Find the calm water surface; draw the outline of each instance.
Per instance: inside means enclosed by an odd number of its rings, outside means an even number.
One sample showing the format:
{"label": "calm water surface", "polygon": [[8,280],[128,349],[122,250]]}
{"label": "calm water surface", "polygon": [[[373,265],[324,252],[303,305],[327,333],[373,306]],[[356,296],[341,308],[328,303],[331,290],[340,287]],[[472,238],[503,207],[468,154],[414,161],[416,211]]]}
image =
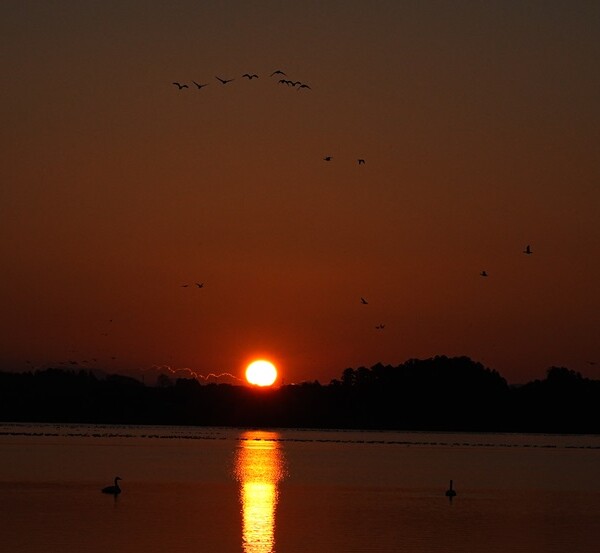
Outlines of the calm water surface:
{"label": "calm water surface", "polygon": [[[0,531],[2,551],[25,553],[118,552],[318,553],[345,552],[402,553],[457,552],[597,553],[600,549],[600,436],[580,436],[314,431],[267,431],[214,428],[0,424]],[[116,498],[99,492],[117,476],[121,476],[122,494]],[[451,478],[459,494],[451,502],[443,495]]]}

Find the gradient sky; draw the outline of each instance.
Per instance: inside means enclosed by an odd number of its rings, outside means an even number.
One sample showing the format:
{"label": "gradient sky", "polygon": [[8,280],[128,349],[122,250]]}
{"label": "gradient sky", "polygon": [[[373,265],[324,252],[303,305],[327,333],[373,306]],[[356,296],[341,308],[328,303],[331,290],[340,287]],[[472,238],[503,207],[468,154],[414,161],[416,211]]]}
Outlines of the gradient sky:
{"label": "gradient sky", "polygon": [[[342,369],[437,355],[468,355],[517,383],[543,376],[550,365],[564,365],[598,379],[600,372],[600,3],[579,1],[301,1],[18,1],[0,4],[2,144],[0,150],[0,369],[19,370],[69,363],[114,372],[189,368],[197,374],[228,372],[241,376],[247,360],[259,354],[277,362],[285,382],[339,378]],[[289,88],[268,75],[278,68],[313,90]],[[191,88],[179,91],[171,82],[187,82]],[[259,79],[241,79],[245,72],[258,73]],[[215,75],[236,80],[221,86]],[[191,80],[210,85],[197,91]],[[521,253],[529,243],[534,255]]]}

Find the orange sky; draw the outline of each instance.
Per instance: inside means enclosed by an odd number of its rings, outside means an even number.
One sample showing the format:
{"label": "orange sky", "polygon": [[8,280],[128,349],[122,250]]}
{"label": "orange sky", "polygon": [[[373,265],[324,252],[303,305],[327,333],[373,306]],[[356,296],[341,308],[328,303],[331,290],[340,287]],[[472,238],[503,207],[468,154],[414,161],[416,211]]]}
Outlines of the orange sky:
{"label": "orange sky", "polygon": [[[346,368],[443,354],[472,356],[516,383],[542,376],[550,365],[563,365],[600,378],[600,152],[600,6],[595,2],[297,2],[239,2],[4,2],[0,5],[2,46],[0,205],[0,369],[17,370],[69,362],[114,373],[158,367],[189,368],[199,374],[228,371],[241,377],[246,361],[258,353],[277,362],[286,382],[318,379],[325,384]],[[313,89],[289,88],[268,75],[277,68]],[[191,88],[178,91],[172,81],[187,82]],[[258,73],[259,79],[241,79],[245,72]],[[215,75],[236,80],[221,86]],[[191,80],[210,85],[197,91]],[[521,253],[531,243],[533,256]]]}

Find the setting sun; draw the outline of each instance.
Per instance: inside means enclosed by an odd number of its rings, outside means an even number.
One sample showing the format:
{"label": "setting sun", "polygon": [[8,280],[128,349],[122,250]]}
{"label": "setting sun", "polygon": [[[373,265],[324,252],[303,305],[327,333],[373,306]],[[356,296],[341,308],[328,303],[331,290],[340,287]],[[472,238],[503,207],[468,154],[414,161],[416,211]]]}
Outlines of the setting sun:
{"label": "setting sun", "polygon": [[271,362],[264,360],[256,360],[248,365],[246,369],[246,378],[249,383],[260,387],[271,386],[277,378],[277,369]]}

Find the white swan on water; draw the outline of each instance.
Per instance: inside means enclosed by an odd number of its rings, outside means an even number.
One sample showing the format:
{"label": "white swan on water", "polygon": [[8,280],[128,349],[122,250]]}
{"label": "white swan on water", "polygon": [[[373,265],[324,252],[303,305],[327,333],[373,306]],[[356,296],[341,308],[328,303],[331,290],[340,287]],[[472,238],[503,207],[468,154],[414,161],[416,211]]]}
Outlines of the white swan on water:
{"label": "white swan on water", "polygon": [[116,495],[122,492],[118,484],[118,481],[123,479],[118,476],[114,478],[114,485],[105,487],[101,490],[103,492],[101,493]]}

